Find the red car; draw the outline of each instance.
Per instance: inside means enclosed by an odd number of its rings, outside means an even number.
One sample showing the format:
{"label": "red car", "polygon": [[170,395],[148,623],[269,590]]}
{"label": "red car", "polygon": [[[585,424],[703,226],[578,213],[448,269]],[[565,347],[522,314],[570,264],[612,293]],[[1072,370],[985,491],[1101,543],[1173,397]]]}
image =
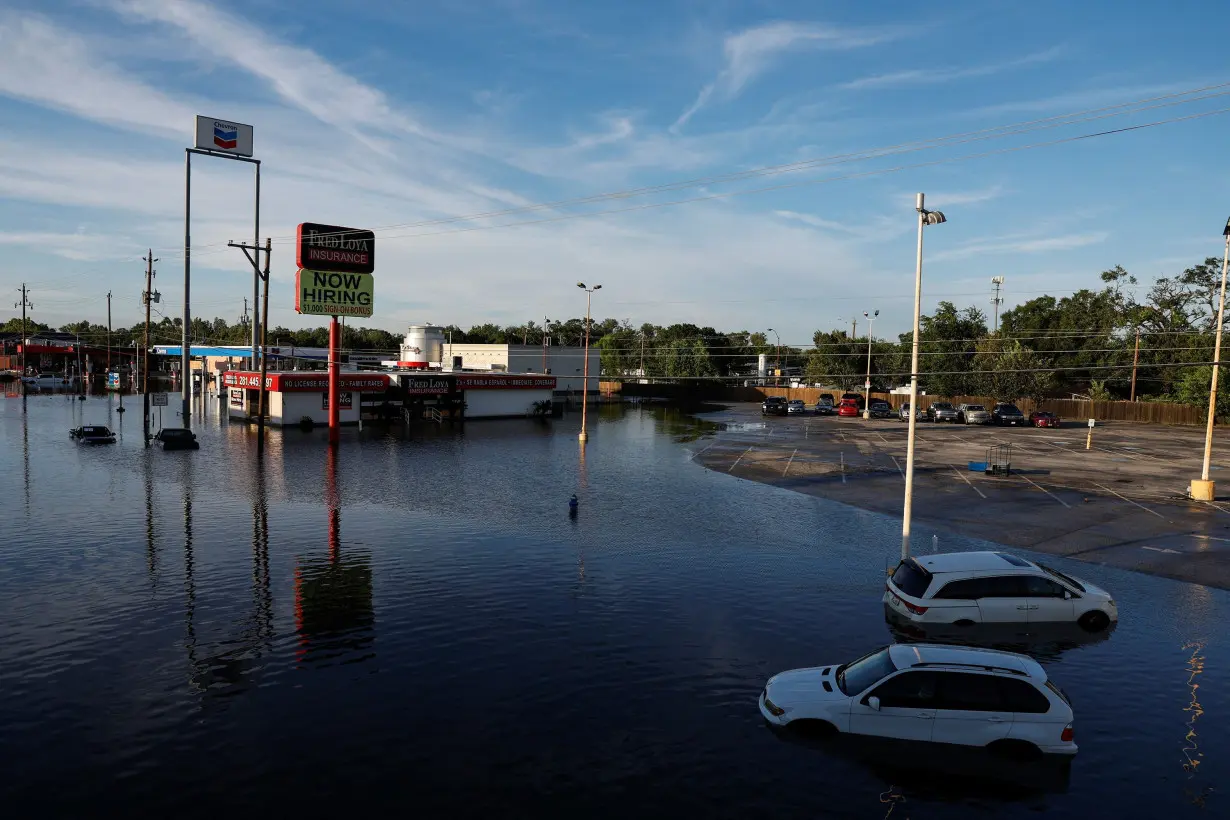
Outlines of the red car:
{"label": "red car", "polygon": [[849,399],[843,399],[839,406],[837,414],[841,417],[856,417],[862,414],[856,401]]}
{"label": "red car", "polygon": [[1030,413],[1029,420],[1030,426],[1041,428],[1047,427],[1056,428],[1060,426],[1060,418],[1056,415],[1048,411],[1035,411]]}

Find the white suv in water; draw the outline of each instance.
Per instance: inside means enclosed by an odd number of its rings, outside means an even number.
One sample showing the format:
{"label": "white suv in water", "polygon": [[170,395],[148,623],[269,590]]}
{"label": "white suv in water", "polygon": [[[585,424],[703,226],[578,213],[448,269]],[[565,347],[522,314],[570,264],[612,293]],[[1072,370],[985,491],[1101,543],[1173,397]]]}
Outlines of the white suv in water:
{"label": "white suv in water", "polygon": [[1118,618],[1116,603],[1108,592],[1046,566],[1008,553],[986,551],[927,555],[902,560],[888,581],[883,599],[891,616],[919,623],[966,625],[978,623],[1041,623],[1074,622],[1092,633],[1105,629]]}
{"label": "white suv in water", "polygon": [[764,718],[773,725],[919,741],[927,741],[985,748],[1021,758],[1039,753],[1075,755],[1072,708],[1065,694],[1049,680],[1041,665],[1027,656],[993,650],[923,644],[897,644],[875,651],[849,664],[787,671],[769,678],[758,705]]}

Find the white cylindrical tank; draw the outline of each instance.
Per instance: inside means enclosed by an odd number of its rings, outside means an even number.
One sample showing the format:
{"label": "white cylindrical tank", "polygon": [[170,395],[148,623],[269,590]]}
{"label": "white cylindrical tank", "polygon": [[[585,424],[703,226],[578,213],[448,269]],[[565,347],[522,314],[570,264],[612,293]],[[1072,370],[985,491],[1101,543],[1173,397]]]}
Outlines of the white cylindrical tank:
{"label": "white cylindrical tank", "polygon": [[758,357],[758,377],[763,380],[767,375],[767,355],[762,353]]}
{"label": "white cylindrical tank", "polygon": [[440,363],[442,359],[442,353],[444,338],[442,327],[429,325],[410,325],[401,348],[400,362],[405,366],[414,367],[427,367],[429,363]]}

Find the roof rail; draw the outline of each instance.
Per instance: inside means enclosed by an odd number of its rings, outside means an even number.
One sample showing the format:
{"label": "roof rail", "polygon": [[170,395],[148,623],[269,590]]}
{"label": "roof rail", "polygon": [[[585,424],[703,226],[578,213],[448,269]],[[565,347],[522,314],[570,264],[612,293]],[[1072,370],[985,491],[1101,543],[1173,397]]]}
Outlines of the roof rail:
{"label": "roof rail", "polygon": [[976,669],[993,672],[1002,672],[1026,677],[1030,677],[1029,673],[1024,670],[978,663],[966,663],[958,661],[925,661],[913,664],[908,668],[912,669],[922,667],[958,667],[972,669]]}

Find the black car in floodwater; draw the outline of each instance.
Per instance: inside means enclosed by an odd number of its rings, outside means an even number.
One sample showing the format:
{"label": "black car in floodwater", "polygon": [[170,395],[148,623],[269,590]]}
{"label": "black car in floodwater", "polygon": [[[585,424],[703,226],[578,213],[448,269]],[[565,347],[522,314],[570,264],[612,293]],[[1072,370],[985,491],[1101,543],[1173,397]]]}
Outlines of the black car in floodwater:
{"label": "black car in floodwater", "polygon": [[777,396],[770,396],[765,398],[762,404],[762,415],[781,415],[783,416],[788,414],[788,405],[785,398]]}
{"label": "black car in floodwater", "polygon": [[116,442],[116,434],[104,425],[85,425],[71,430],[69,435],[79,443],[86,444],[110,444]]}
{"label": "black car in floodwater", "polygon": [[165,450],[197,450],[200,446],[193,431],[183,428],[164,428],[152,437]]}

